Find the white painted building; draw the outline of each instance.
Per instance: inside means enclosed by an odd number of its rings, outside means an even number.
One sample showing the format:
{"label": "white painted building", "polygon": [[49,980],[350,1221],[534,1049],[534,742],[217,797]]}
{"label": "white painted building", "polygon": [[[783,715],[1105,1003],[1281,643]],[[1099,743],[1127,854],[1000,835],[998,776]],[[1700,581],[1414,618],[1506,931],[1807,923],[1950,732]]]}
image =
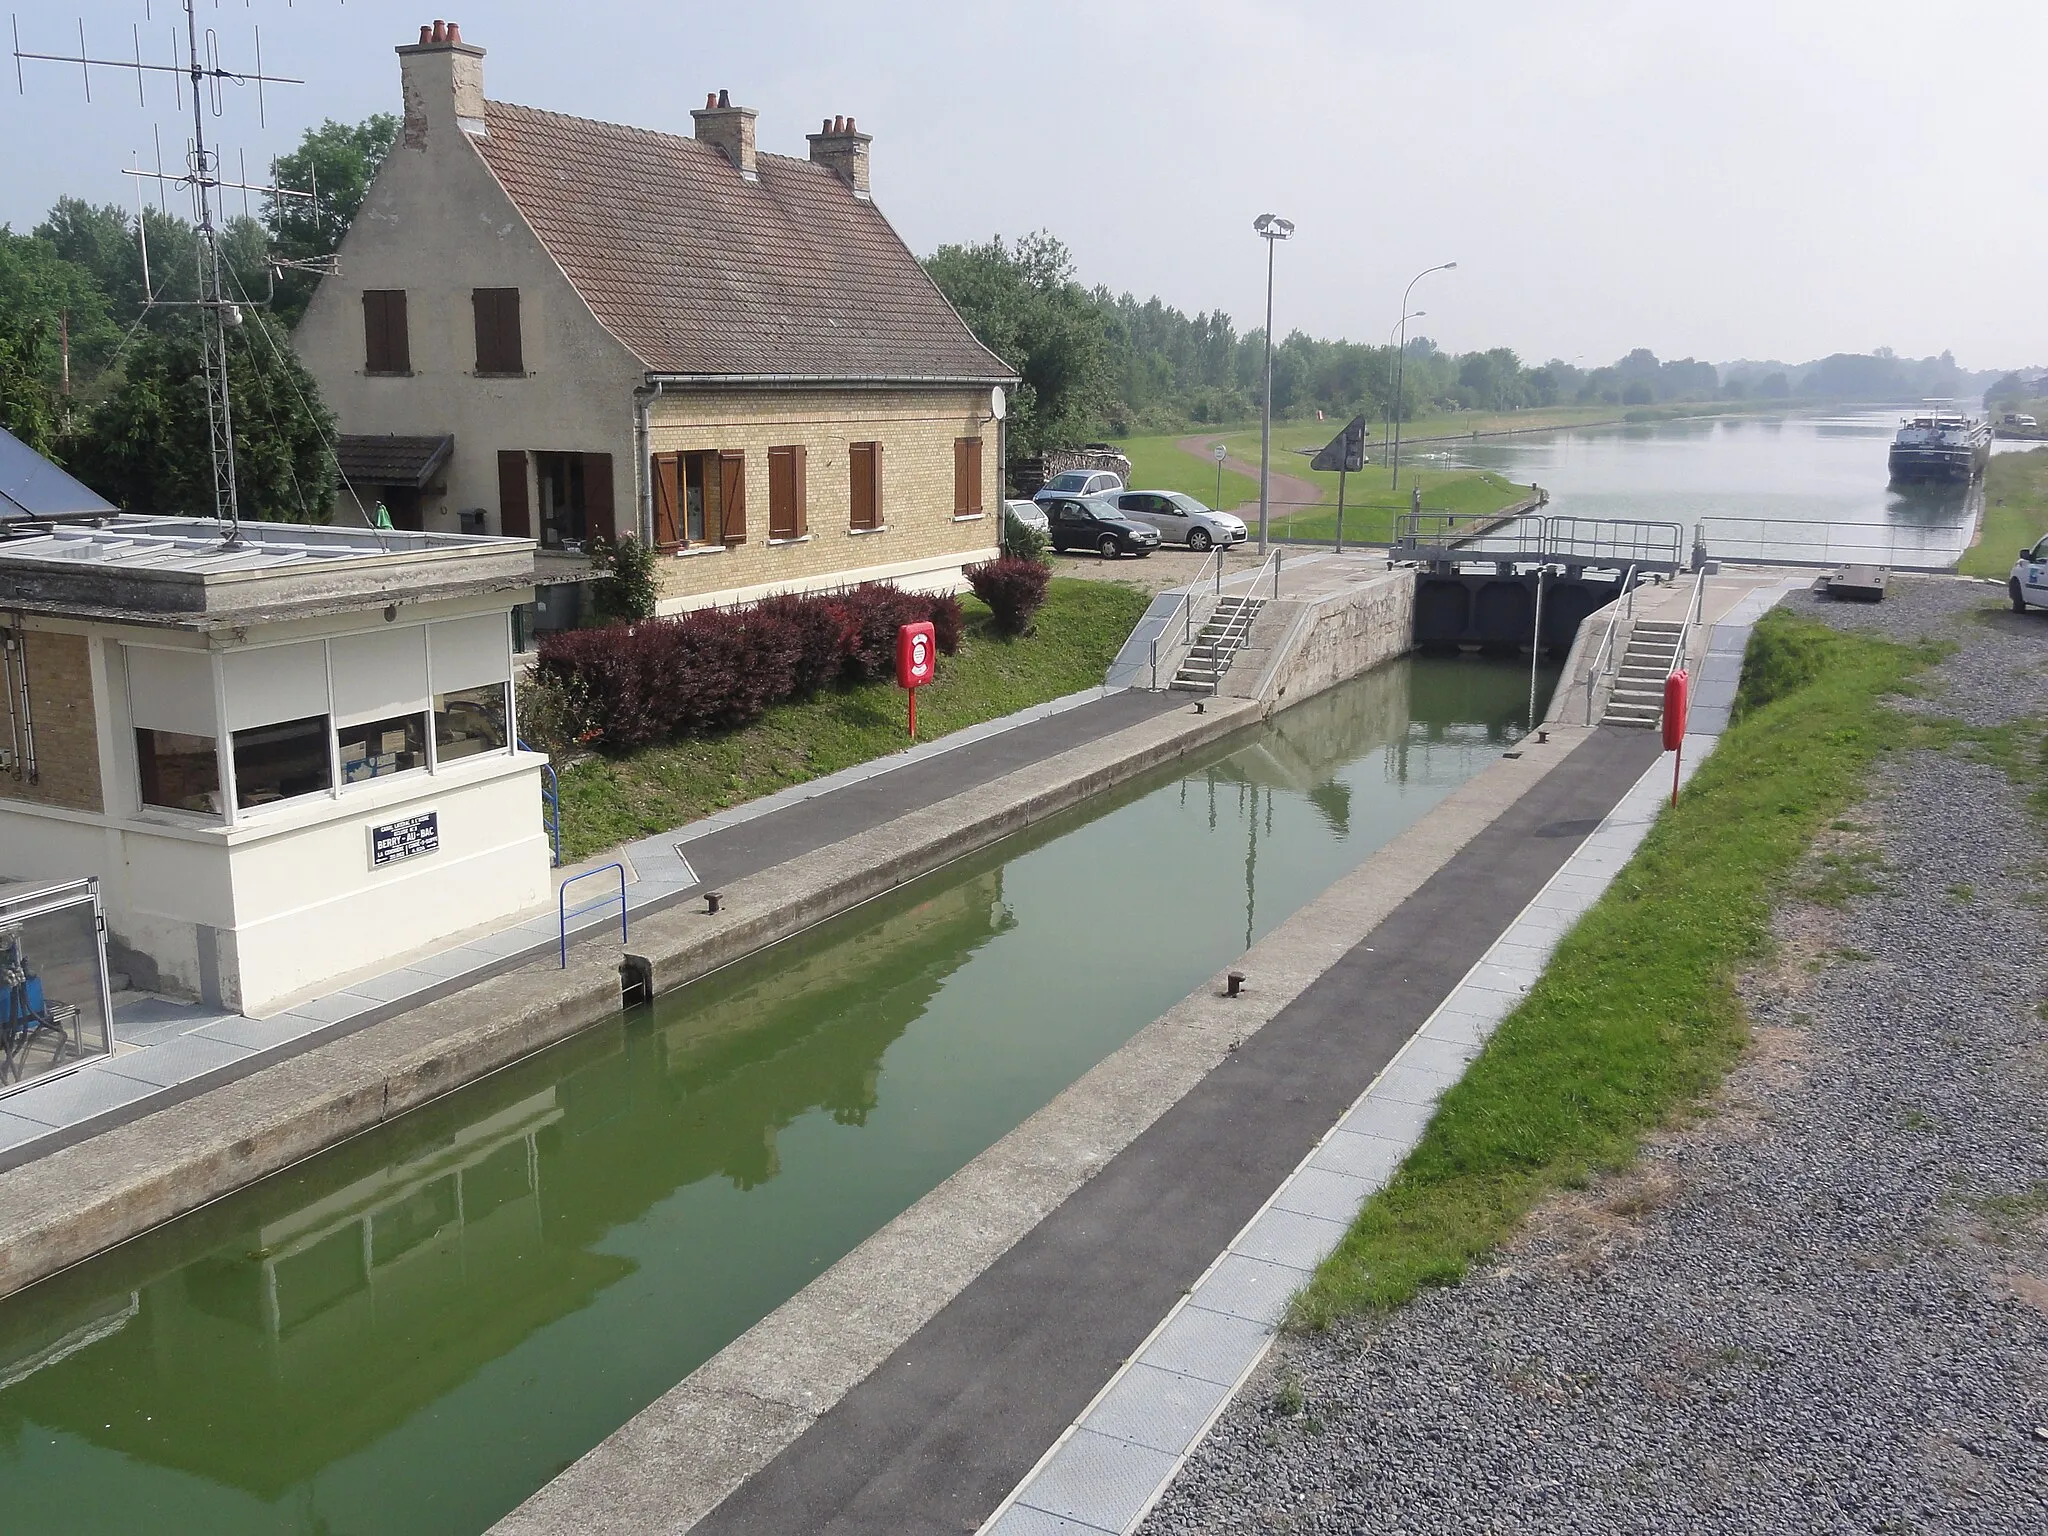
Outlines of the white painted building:
{"label": "white painted building", "polygon": [[552,889],[540,804],[541,755],[518,750],[509,612],[532,595],[534,546],[526,540],[245,523],[234,547],[211,520],[110,515],[87,521],[0,519],[0,684],[0,879],[100,878],[115,964],[145,988],[181,993],[257,1015],[463,930],[546,906]]}

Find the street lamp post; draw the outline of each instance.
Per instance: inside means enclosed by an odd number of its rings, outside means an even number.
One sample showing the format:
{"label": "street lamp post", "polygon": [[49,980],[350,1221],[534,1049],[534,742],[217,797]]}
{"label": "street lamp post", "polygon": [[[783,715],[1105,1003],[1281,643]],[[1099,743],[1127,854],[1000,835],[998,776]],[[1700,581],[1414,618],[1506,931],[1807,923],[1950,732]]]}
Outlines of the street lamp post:
{"label": "street lamp post", "polygon": [[1398,489],[1400,440],[1400,416],[1405,378],[1405,348],[1407,319],[1416,317],[1407,312],[1407,304],[1413,288],[1422,278],[1439,271],[1455,270],[1457,263],[1453,261],[1427,269],[1415,276],[1405,290],[1401,304],[1402,318],[1400,322],[1400,347],[1397,356],[1397,375],[1394,400],[1395,428],[1393,455],[1393,489]]}
{"label": "street lamp post", "polygon": [[1295,228],[1293,222],[1270,213],[1263,213],[1254,220],[1254,229],[1268,244],[1268,277],[1265,331],[1259,515],[1259,549],[1262,555],[1267,552],[1270,496],[1270,440],[1272,392],[1274,250],[1278,242],[1290,238]]}
{"label": "street lamp post", "polygon": [[1388,341],[1390,400],[1387,418],[1383,426],[1383,456],[1391,465],[1393,438],[1399,402],[1396,372],[1399,354],[1396,348],[1396,332],[1407,320],[1424,317],[1427,312],[1417,311],[1406,314],[1390,328]]}

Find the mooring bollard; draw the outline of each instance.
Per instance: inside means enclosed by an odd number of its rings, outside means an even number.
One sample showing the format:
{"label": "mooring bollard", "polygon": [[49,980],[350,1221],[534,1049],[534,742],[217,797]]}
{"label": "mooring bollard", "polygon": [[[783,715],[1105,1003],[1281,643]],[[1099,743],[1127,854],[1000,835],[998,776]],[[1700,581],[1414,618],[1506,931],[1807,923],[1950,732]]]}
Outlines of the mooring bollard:
{"label": "mooring bollard", "polygon": [[1240,996],[1241,989],[1246,977],[1244,972],[1233,970],[1226,973],[1226,997],[1235,998]]}
{"label": "mooring bollard", "polygon": [[716,915],[720,910],[722,899],[722,892],[706,892],[706,900],[707,904],[706,911],[707,915]]}

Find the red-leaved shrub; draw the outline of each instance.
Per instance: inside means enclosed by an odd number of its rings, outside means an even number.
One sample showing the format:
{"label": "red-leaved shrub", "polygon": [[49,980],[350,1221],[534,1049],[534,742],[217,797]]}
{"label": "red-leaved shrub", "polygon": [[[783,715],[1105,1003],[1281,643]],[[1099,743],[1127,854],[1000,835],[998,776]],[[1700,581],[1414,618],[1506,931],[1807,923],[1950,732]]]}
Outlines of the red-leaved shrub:
{"label": "red-leaved shrub", "polygon": [[968,567],[964,573],[975,595],[990,608],[998,631],[1010,635],[1022,634],[1044,601],[1051,574],[1048,567],[1033,560],[1005,555],[995,560]]}
{"label": "red-leaved shrub", "polygon": [[901,625],[930,620],[941,653],[957,654],[965,619],[957,598],[909,593],[888,584],[872,583],[838,593],[773,596],[742,610],[705,609],[671,618],[542,635],[537,670],[560,694],[564,727],[575,740],[607,753],[624,753],[689,735],[744,726],[786,699],[808,696],[839,681],[864,682],[893,676],[896,635]]}

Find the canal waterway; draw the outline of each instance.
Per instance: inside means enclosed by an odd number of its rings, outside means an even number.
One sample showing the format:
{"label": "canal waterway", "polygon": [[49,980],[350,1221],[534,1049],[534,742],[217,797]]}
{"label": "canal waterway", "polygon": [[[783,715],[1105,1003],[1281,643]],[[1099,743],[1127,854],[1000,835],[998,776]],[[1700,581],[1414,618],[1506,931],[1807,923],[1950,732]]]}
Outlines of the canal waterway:
{"label": "canal waterway", "polygon": [[1982,507],[1982,485],[1890,484],[1886,456],[1904,408],[1882,408],[1777,417],[1708,418],[1426,445],[1416,453],[1416,463],[1494,471],[1518,483],[1538,483],[1551,494],[1548,515],[1671,522],[1682,526],[1685,553],[1701,530],[1711,554],[1722,559],[1871,562],[1899,566],[1951,567],[1973,538]]}
{"label": "canal waterway", "polygon": [[0,1303],[0,1528],[15,1536],[122,1532],[418,1536],[477,1533],[989,1145],[1511,746],[1523,721],[1529,672],[1518,664],[1420,656],[1392,664],[1276,716],[1264,728],[1035,829]]}

